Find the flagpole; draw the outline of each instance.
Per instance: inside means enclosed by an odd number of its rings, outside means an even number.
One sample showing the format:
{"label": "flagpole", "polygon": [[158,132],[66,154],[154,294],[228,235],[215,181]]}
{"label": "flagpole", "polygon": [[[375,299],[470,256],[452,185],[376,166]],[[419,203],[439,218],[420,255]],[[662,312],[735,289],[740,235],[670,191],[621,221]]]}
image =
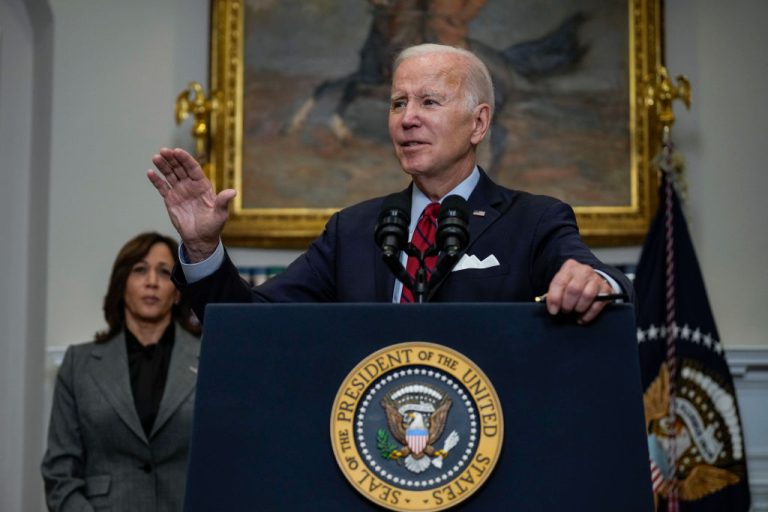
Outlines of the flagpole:
{"label": "flagpole", "polygon": [[659,166],[663,174],[662,181],[664,185],[665,217],[665,251],[666,345],[667,351],[666,355],[669,374],[669,393],[668,424],[671,429],[669,439],[669,465],[673,472],[669,484],[667,503],[667,512],[679,512],[679,505],[678,486],[676,465],[677,457],[676,443],[677,431],[676,403],[677,389],[677,376],[678,370],[676,348],[677,329],[675,304],[674,231],[673,192],[671,175],[673,147],[671,140],[670,127],[665,124],[663,134],[663,140],[662,157]]}
{"label": "flagpole", "polygon": [[668,482],[667,493],[667,512],[679,512],[680,505],[677,472],[677,420],[676,407],[678,363],[676,345],[679,329],[676,322],[675,293],[675,271],[673,185],[675,167],[674,156],[674,147],[671,136],[671,127],[675,120],[672,104],[677,99],[681,99],[690,109],[690,82],[683,76],[677,76],[677,86],[669,78],[667,70],[664,66],[659,66],[655,83],[648,87],[647,105],[655,108],[662,131],[661,152],[656,161],[664,188],[665,273],[665,303],[666,313],[664,330],[666,335],[666,361],[669,374],[668,403],[668,461],[672,472]]}

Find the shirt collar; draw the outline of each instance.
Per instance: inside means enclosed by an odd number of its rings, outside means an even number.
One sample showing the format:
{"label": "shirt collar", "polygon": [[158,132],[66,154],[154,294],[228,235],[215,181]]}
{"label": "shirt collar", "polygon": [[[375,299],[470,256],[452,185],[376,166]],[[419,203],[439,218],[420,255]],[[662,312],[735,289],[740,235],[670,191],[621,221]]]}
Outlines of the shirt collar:
{"label": "shirt collar", "polygon": [[[409,230],[412,234],[414,230],[422,212],[427,205],[432,202],[415,184],[412,188],[411,213],[410,227]],[[450,195],[458,195],[467,200],[475,188],[480,178],[479,167],[475,166],[470,175],[466,178],[453,189],[438,200],[442,203],[443,199]]]}
{"label": "shirt collar", "polygon": [[161,337],[158,343],[146,346],[140,343],[138,339],[130,330],[126,325],[124,328],[126,344],[129,353],[140,352],[154,351],[154,347],[162,345],[169,348],[173,346],[175,335],[175,326],[174,321],[171,321]]}

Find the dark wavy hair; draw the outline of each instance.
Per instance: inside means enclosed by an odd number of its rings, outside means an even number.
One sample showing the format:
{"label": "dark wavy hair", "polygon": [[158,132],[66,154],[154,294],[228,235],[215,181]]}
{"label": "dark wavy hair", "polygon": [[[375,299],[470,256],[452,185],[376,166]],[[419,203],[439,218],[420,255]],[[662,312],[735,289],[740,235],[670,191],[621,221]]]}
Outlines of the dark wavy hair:
{"label": "dark wavy hair", "polygon": [[[103,303],[104,317],[108,326],[105,330],[100,331],[95,334],[95,342],[102,342],[112,338],[124,329],[125,323],[125,305],[124,296],[129,275],[134,265],[143,259],[155,244],[161,243],[166,245],[173,256],[174,264],[178,266],[178,245],[174,239],[155,232],[146,232],[138,235],[126,243],[119,252],[114,262],[108,287]],[[181,294],[180,301],[172,307],[172,318],[186,330],[195,335],[200,334],[200,328],[183,294]]]}

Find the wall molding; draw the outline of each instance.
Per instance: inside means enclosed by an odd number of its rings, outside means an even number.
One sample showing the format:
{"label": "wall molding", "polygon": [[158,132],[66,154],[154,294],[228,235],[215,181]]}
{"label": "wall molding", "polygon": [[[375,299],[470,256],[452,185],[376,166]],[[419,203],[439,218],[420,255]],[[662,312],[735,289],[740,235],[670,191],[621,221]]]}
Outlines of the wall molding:
{"label": "wall molding", "polygon": [[726,348],[726,356],[732,375],[734,379],[750,379],[762,376],[764,378],[768,379],[768,348],[748,348],[744,347],[734,348]]}
{"label": "wall molding", "polygon": [[726,348],[726,356],[734,381],[741,414],[742,426],[744,430],[752,505],[751,512],[768,512],[768,406],[768,348],[737,347],[739,348]]}

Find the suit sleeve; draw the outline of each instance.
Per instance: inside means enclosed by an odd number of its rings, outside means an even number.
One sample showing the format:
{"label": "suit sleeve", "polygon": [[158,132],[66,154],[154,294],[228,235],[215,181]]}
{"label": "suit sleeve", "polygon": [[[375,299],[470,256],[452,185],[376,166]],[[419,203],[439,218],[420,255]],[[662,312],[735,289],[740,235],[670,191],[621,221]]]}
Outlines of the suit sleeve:
{"label": "suit sleeve", "polygon": [[47,448],[42,462],[41,469],[45,487],[46,500],[49,510],[65,512],[72,511],[85,512],[94,510],[85,496],[84,463],[86,457],[81,436],[77,401],[73,391],[73,380],[76,374],[74,370],[74,347],[68,347],[56,380],[48,435]]}
{"label": "suit sleeve", "polygon": [[546,289],[554,276],[567,259],[572,259],[606,273],[617,282],[628,296],[630,304],[634,302],[634,289],[628,278],[619,270],[600,261],[586,245],[580,237],[574,212],[570,206],[557,200],[547,207],[539,219],[534,239],[538,241],[532,248],[533,273],[535,280],[541,283],[540,289]]}
{"label": "suit sleeve", "polygon": [[237,268],[226,253],[221,266],[213,274],[193,283],[187,283],[182,270],[176,266],[173,272],[173,280],[177,287],[185,294],[198,318],[204,322],[204,309],[210,303],[295,302],[332,302],[336,300],[336,273],[335,260],[339,213],[332,216],[320,237],[313,241],[308,250],[291,263],[286,270],[258,287],[253,288],[241,278]]}
{"label": "suit sleeve", "polygon": [[335,213],[326,225],[322,234],[312,242],[308,249],[287,267],[285,271],[253,289],[254,302],[337,302],[337,285],[336,256],[338,252],[337,244],[339,240],[338,231],[339,213]]}

